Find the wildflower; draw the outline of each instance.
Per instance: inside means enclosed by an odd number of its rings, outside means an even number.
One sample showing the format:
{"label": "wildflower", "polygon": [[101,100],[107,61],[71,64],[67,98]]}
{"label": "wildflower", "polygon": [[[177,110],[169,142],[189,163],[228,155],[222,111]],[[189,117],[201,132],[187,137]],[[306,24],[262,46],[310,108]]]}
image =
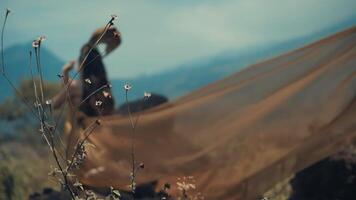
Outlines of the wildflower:
{"label": "wildflower", "polygon": [[178,189],[181,190],[188,191],[190,189],[194,189],[196,188],[195,185],[184,181],[182,182],[177,182]]}
{"label": "wildflower", "polygon": [[110,191],[111,191],[110,197],[115,200],[119,200],[121,196],[120,192],[117,190],[116,190],[112,187],[110,187]]}
{"label": "wildflower", "polygon": [[42,36],[44,35],[40,36],[39,36],[37,40],[41,43],[41,42],[45,41],[46,37],[47,36]]}
{"label": "wildflower", "polygon": [[82,183],[81,183],[77,181],[72,185],[82,190],[83,191],[84,191],[84,187],[83,187]]}
{"label": "wildflower", "polygon": [[78,144],[76,150],[77,148],[76,154],[73,161],[73,165],[74,167],[78,167],[83,163],[87,156],[87,153],[84,145]]}
{"label": "wildflower", "polygon": [[113,14],[112,13],[111,18],[109,22],[109,26],[110,26],[114,25],[113,21],[117,19],[118,16]]}
{"label": "wildflower", "polygon": [[127,91],[131,90],[132,88],[132,86],[131,85],[127,83],[127,84],[124,85],[124,89]]}
{"label": "wildflower", "polygon": [[85,81],[86,83],[91,84],[92,84],[91,80],[88,78],[86,78]]}
{"label": "wildflower", "polygon": [[95,106],[101,106],[103,102],[98,100],[98,101],[95,102]]}
{"label": "wildflower", "polygon": [[104,90],[103,92],[102,92],[105,98],[111,98],[111,97],[110,93]]}
{"label": "wildflower", "polygon": [[39,48],[41,44],[41,42],[43,42],[44,41],[46,37],[44,36],[39,36],[35,41],[34,39],[32,44],[33,48]]}
{"label": "wildflower", "polygon": [[183,177],[182,179],[178,178],[178,181],[176,183],[178,187],[178,189],[184,192],[185,192],[191,189],[196,189],[196,186],[192,183],[195,182],[193,177],[191,176],[187,177]]}
{"label": "wildflower", "polygon": [[33,40],[32,47],[34,48],[38,48],[39,46],[40,45],[38,40]]}
{"label": "wildflower", "polygon": [[115,20],[119,17],[117,15],[113,14],[112,13],[111,18],[113,20]]}
{"label": "wildflower", "polygon": [[52,100],[46,100],[45,104],[46,102],[46,105],[51,105],[52,104]]}
{"label": "wildflower", "polygon": [[151,97],[151,93],[147,92],[144,92],[144,98],[147,99]]}
{"label": "wildflower", "polygon": [[144,163],[140,163],[139,166],[141,169],[144,169],[145,166]]}

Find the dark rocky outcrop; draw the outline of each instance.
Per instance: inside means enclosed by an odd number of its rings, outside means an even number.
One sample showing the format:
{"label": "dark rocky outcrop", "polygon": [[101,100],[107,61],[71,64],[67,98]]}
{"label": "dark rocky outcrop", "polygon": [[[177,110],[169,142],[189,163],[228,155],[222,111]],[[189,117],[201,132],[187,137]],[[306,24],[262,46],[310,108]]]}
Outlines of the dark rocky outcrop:
{"label": "dark rocky outcrop", "polygon": [[295,177],[291,182],[293,190],[290,200],[345,200],[356,199],[356,153],[355,149],[350,148],[337,154],[336,156],[326,158],[311,166],[297,173]]}

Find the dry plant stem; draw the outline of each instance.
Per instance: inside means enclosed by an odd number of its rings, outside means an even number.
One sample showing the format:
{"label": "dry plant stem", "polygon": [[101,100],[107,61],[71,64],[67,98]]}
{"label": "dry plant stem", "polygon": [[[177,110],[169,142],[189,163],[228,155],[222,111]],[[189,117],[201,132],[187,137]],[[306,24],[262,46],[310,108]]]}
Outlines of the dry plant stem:
{"label": "dry plant stem", "polygon": [[44,91],[43,86],[44,88],[43,83],[43,77],[40,61],[40,50],[41,44],[40,42],[38,47],[35,47],[36,64],[38,72],[40,79],[40,83],[41,99],[41,103],[43,106],[44,102]]}
{"label": "dry plant stem", "polygon": [[92,96],[94,95],[101,90],[105,88],[107,88],[111,86],[109,85],[105,85],[101,86],[101,87],[94,91],[85,98],[85,99],[80,102],[78,108],[80,106],[88,99]]}
{"label": "dry plant stem", "polygon": [[[72,199],[75,199],[75,195],[68,180],[67,172],[64,171],[59,161],[57,154],[57,150],[55,149],[54,142],[53,134],[51,134],[51,149],[52,153],[57,165],[59,168],[61,173],[64,180],[65,187],[67,188],[70,194]],[[46,126],[46,130],[50,132],[50,131]]]}
{"label": "dry plant stem", "polygon": [[131,163],[132,167],[131,174],[131,188],[133,195],[135,192],[135,175],[136,177],[135,168],[135,128],[136,123],[134,123],[132,117],[130,108],[128,98],[128,90],[125,90],[125,98],[127,106],[129,117],[130,122],[132,130],[131,139]]}
{"label": "dry plant stem", "polygon": [[2,54],[1,52],[2,62],[2,74],[5,74],[4,59],[3,45],[4,33],[5,27],[9,13],[9,9],[8,11],[7,9],[4,21],[2,26],[1,37],[1,50]]}
{"label": "dry plant stem", "polygon": [[[86,141],[92,133],[96,126],[94,126],[84,138],[77,146],[76,152],[72,155],[72,160],[67,166],[65,170],[59,159],[58,154],[67,164],[67,162],[56,148],[54,140],[55,133],[60,119],[63,112],[63,108],[62,106],[60,117],[56,121],[54,128],[46,123],[46,118],[47,114],[45,108],[43,107],[44,103],[44,90],[43,77],[41,65],[40,60],[40,44],[35,49],[37,71],[40,77],[40,87],[41,103],[40,101],[37,89],[37,86],[34,80],[34,77],[31,65],[32,53],[30,52],[30,67],[31,76],[34,88],[36,105],[36,110],[34,110],[28,100],[20,94],[20,93],[8,77],[5,72],[4,56],[3,45],[5,25],[6,25],[8,15],[10,11],[7,10],[1,32],[1,54],[2,62],[1,73],[6,80],[16,93],[16,94],[24,103],[28,107],[31,112],[39,121],[41,125],[41,133],[50,149],[63,178],[65,188],[67,188],[70,194],[72,199],[76,198],[72,188],[72,186],[68,178],[68,174],[70,169],[73,164],[75,157],[78,153],[78,149],[84,145]],[[106,26],[103,32],[99,38],[90,49],[80,65],[79,69],[70,82],[66,83],[65,87],[66,89],[68,101],[70,100],[69,95],[68,89],[74,79],[84,67],[84,63],[85,63],[89,55],[92,51],[97,45],[110,27],[113,23],[114,18],[112,18]],[[91,96],[102,89],[108,87],[107,84],[90,95]],[[98,120],[95,123],[99,126]]]}
{"label": "dry plant stem", "polygon": [[[4,59],[3,42],[4,32],[5,26],[9,12],[10,11],[7,11],[4,22],[2,27],[1,36],[2,67],[2,74],[9,84],[15,91],[16,93],[30,110],[35,117],[38,118],[41,124],[41,128],[42,134],[44,137],[49,147],[52,152],[57,164],[60,169],[64,179],[66,187],[69,189],[72,199],[75,199],[75,196],[72,190],[68,181],[67,175],[64,172],[58,158],[54,144],[53,139],[53,137],[51,137],[52,145],[50,142],[47,137],[46,132],[49,130],[44,121],[44,110],[41,104],[38,103],[38,96],[36,93],[36,99],[37,103],[36,108],[37,106],[38,115],[34,112],[27,99],[23,98],[19,91],[17,89],[9,79],[6,74],[5,71]],[[43,90],[42,89],[41,94],[43,96]],[[52,133],[48,132],[49,136],[50,135]],[[36,64],[39,64],[38,60]],[[33,78],[33,74],[32,72],[32,76]],[[43,97],[43,101],[44,101],[44,97]],[[41,84],[42,85],[43,81]]]}
{"label": "dry plant stem", "polygon": [[[62,166],[60,163],[57,153],[58,152],[55,146],[54,141],[54,134],[50,128],[46,126],[45,119],[45,112],[43,107],[42,105],[44,104],[38,104],[37,108],[40,116],[41,127],[42,133],[52,153],[58,167],[59,168],[63,178],[65,187],[69,192],[71,196],[72,199],[75,199],[75,195],[68,179],[67,172],[64,171]],[[41,78],[42,80],[42,74],[39,69],[40,69],[38,58],[39,59],[38,53],[37,55],[36,53],[37,67],[38,71]],[[41,95],[43,100],[44,102],[44,98],[43,89],[41,89]],[[37,95],[35,99],[39,99]],[[49,137],[50,141],[48,139]],[[55,128],[54,131],[56,130]]]}
{"label": "dry plant stem", "polygon": [[[96,127],[99,126],[98,121],[97,119],[96,121],[91,124],[84,132],[84,135],[89,129],[88,133],[83,139],[83,140],[79,142],[76,146],[75,152],[73,154],[70,161],[68,166],[67,167],[66,171],[68,172],[71,168],[73,166],[74,160],[77,155],[80,148],[82,147],[89,137],[93,132]],[[89,130],[90,126],[91,127],[94,127],[92,128]]]}
{"label": "dry plant stem", "polygon": [[13,90],[14,90],[16,94],[21,100],[28,108],[31,112],[36,118],[40,118],[36,114],[28,100],[29,99],[27,99],[21,95],[17,88],[14,85],[8,77],[5,72],[4,51],[3,45],[4,35],[5,28],[8,16],[10,12],[11,11],[7,10],[6,13],[4,21],[2,26],[1,35],[1,52],[2,62],[1,60],[2,68],[2,75],[8,83]]}
{"label": "dry plant stem", "polygon": [[1,35],[1,51],[2,63],[1,61],[2,67],[2,75],[16,94],[16,96],[18,96],[24,104],[37,119],[40,119],[40,116],[38,116],[29,102],[27,98],[23,97],[19,91],[14,85],[8,77],[5,72],[4,54],[3,43],[5,26],[7,21],[8,15],[10,11],[8,10],[7,10],[4,21],[2,26]]}

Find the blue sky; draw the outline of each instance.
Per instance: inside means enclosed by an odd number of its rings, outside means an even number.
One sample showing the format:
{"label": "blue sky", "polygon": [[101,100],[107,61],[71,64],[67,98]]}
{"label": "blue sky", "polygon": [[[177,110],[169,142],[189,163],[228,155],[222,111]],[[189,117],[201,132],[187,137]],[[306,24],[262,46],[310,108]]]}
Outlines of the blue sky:
{"label": "blue sky", "polygon": [[221,0],[217,1],[209,0],[194,1],[182,0],[173,1],[163,0],[125,0],[107,0],[103,1],[81,0],[1,0],[0,7],[4,11],[6,7],[12,10],[8,23],[6,34],[6,46],[30,41],[40,35],[45,35],[47,39],[44,45],[64,60],[76,59],[81,46],[90,36],[95,29],[106,24],[112,14],[117,14],[119,18],[117,24],[123,36],[122,46],[105,59],[110,78],[123,78],[154,73],[176,67],[185,63],[232,49],[237,50],[257,46],[273,44],[309,34],[351,18],[355,18],[356,0],[241,0]]}

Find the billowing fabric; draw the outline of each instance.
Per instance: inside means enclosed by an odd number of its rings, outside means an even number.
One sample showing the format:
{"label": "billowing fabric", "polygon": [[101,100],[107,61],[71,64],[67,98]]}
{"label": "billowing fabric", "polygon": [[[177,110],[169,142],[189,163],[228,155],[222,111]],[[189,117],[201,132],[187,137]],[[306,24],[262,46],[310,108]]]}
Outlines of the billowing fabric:
{"label": "billowing fabric", "polygon": [[[216,82],[174,101],[141,113],[135,137],[136,161],[145,163],[145,169],[137,174],[137,184],[158,180],[158,190],[164,183],[169,182],[174,186],[178,177],[195,176],[197,190],[208,199],[255,199],[277,182],[335,152],[355,139],[356,129],[356,26],[340,33],[299,49],[249,67],[220,81]],[[90,142],[97,146],[88,150],[88,157],[79,174],[82,183],[96,187],[107,187],[111,186],[128,189],[131,165],[130,160],[131,134],[130,122],[127,116],[114,115],[101,118],[102,123],[90,137]],[[88,126],[94,119],[86,119],[85,122]]]}

